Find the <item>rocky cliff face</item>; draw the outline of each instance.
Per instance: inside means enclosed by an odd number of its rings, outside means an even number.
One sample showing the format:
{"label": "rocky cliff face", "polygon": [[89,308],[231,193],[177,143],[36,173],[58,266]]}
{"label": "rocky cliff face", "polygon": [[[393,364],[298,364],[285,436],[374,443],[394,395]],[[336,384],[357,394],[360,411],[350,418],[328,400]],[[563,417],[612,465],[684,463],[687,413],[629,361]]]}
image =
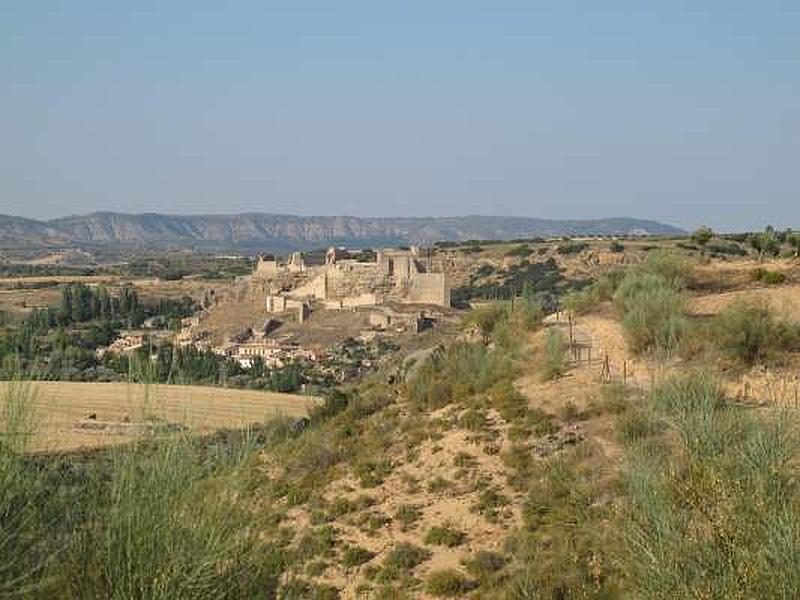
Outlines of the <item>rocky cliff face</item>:
{"label": "rocky cliff face", "polygon": [[379,246],[429,243],[440,240],[505,239],[560,236],[641,234],[670,235],[683,233],[680,229],[657,222],[627,218],[561,221],[530,218],[477,216],[437,218],[364,218],[343,216],[309,217],[255,213],[232,215],[193,215],[185,216],[154,214],[93,213],[88,215],[42,221],[0,216],[0,243],[54,244],[74,243],[236,247],[258,247],[277,251],[337,244],[359,246]]}

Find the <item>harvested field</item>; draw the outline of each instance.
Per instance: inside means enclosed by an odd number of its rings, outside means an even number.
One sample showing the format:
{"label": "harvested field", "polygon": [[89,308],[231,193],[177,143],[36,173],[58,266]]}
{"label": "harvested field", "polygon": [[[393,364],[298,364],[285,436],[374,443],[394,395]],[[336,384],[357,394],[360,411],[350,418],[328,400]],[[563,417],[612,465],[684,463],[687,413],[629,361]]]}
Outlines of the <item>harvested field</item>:
{"label": "harvested field", "polygon": [[57,285],[65,283],[83,283],[87,285],[94,285],[101,284],[113,285],[118,283],[122,280],[119,276],[107,275],[42,275],[38,276],[26,276],[4,277],[0,278],[0,285],[44,285],[46,284]]}
{"label": "harvested field", "polygon": [[35,308],[45,308],[51,306],[55,306],[61,301],[61,290],[56,287],[50,287],[38,289],[34,288],[10,289],[4,289],[0,286],[0,310],[10,313],[26,314]]}
{"label": "harvested field", "polygon": [[318,399],[310,396],[196,386],[160,385],[147,386],[142,384],[109,383],[55,382],[35,382],[36,396],[34,403],[37,425],[33,445],[33,450],[42,451],[69,450],[115,444],[129,440],[138,431],[142,431],[144,423],[161,423],[172,428],[183,426],[194,432],[207,433],[219,429],[241,427],[282,415],[293,417],[305,416]]}
{"label": "harvested field", "polygon": [[80,283],[91,286],[105,285],[112,293],[116,293],[119,288],[125,285],[132,285],[143,302],[154,303],[162,299],[179,299],[185,296],[200,300],[206,290],[213,288],[216,282],[186,277],[178,281],[168,281],[155,278],[127,278],[110,275],[84,276],[41,276],[0,278],[0,309],[12,313],[28,313],[34,308],[57,307],[61,300],[61,284]]}

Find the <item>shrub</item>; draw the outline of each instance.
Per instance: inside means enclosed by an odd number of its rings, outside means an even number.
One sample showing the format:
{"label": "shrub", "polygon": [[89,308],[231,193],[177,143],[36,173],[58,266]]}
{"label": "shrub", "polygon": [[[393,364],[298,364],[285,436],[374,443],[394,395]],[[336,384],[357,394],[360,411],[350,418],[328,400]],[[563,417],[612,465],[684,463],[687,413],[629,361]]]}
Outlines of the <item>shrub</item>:
{"label": "shrub", "polygon": [[466,452],[460,451],[454,456],[453,463],[457,468],[464,469],[469,469],[477,467],[477,461],[474,456]]}
{"label": "shrub", "polygon": [[440,476],[437,476],[429,482],[427,486],[427,491],[430,493],[441,493],[448,490],[452,488],[453,485],[452,482]]}
{"label": "shrub", "polygon": [[333,556],[337,541],[336,531],[330,524],[319,528],[308,530],[300,539],[297,544],[296,553],[297,557],[302,561],[306,561],[315,558]]}
{"label": "shrub", "polygon": [[490,427],[489,421],[485,410],[481,409],[470,408],[463,414],[459,420],[459,426],[470,431],[476,432],[485,430]]}
{"label": "shrub", "polygon": [[508,560],[500,554],[494,552],[481,550],[464,563],[468,573],[480,581],[484,581],[490,578],[507,566]]}
{"label": "shrub", "polygon": [[370,496],[365,495],[361,495],[351,500],[343,497],[336,497],[331,504],[328,512],[331,519],[335,519],[348,514],[369,508],[375,504],[375,499]]}
{"label": "shrub", "polygon": [[585,250],[589,247],[588,243],[575,241],[571,241],[560,244],[556,247],[556,252],[563,255],[577,254]]}
{"label": "shrub", "polygon": [[445,406],[455,398],[467,398],[477,393],[485,391],[498,382],[510,377],[517,369],[513,360],[509,360],[507,353],[499,349],[491,350],[479,343],[457,342],[445,351],[435,354],[420,367],[418,373],[406,386],[409,399],[420,407],[430,409]]}
{"label": "shrub", "polygon": [[279,457],[285,468],[292,490],[296,493],[306,491],[325,473],[340,462],[342,458],[341,451],[332,445],[326,432],[321,429],[312,429],[297,438],[295,442],[287,448],[286,453]]}
{"label": "shrub", "polygon": [[614,533],[606,526],[613,514],[613,503],[608,502],[613,486],[601,473],[609,463],[602,448],[589,441],[567,448],[543,460],[537,459],[528,467],[526,500],[523,506],[523,525],[508,538],[505,549],[514,559],[513,570],[504,581],[503,592],[495,597],[512,598],[615,598],[615,569],[613,552],[616,548]]}
{"label": "shrub", "polygon": [[241,589],[248,582],[253,583],[254,575],[264,570],[251,558],[258,553],[256,535],[248,525],[250,520],[223,489],[234,482],[222,479],[217,490],[206,478],[209,474],[198,453],[198,446],[189,438],[163,440],[150,452],[137,448],[121,448],[112,451],[107,504],[96,499],[88,505],[90,523],[102,523],[102,527],[86,529],[80,549],[74,549],[64,567],[73,595],[85,597],[134,598],[215,598],[240,594],[247,596],[254,591]]}
{"label": "shrub", "polygon": [[620,441],[627,446],[633,445],[654,435],[661,431],[661,426],[651,412],[638,408],[627,411],[617,419],[617,430]]}
{"label": "shrub", "polygon": [[485,341],[494,341],[497,345],[507,349],[515,349],[519,347],[521,340],[520,334],[538,328],[543,318],[544,314],[541,304],[529,294],[523,294],[522,297],[516,298],[511,302],[496,302],[473,310],[464,321],[467,326],[475,326]]}
{"label": "shrub", "polygon": [[505,256],[512,257],[526,257],[533,253],[533,250],[528,246],[523,244],[514,247],[509,250],[505,253]]}
{"label": "shrub", "polygon": [[714,319],[710,328],[711,342],[728,358],[747,365],[770,362],[776,360],[782,352],[800,349],[800,328],[777,317],[767,302],[738,300],[718,314]]}
{"label": "shrub", "polygon": [[799,456],[796,423],[780,412],[760,413],[739,408],[726,402],[719,384],[706,373],[672,377],[653,391],[648,408],[657,411],[679,434],[667,451],[655,453],[644,449],[629,451],[623,479],[627,497],[620,523],[627,542],[622,567],[629,575],[631,596],[652,598],[703,597],[777,598],[794,596],[800,585],[800,575],[794,565],[800,549],[800,529],[797,525],[800,491],[794,483],[794,466]]}
{"label": "shrub", "polygon": [[466,542],[467,535],[461,531],[448,526],[434,526],[429,529],[424,540],[426,544],[430,545],[445,546],[451,548],[459,546]]}
{"label": "shrub", "polygon": [[293,579],[282,586],[277,597],[281,600],[305,600],[309,599],[318,600],[339,600],[340,594],[336,588],[324,584],[309,582],[298,579]]}
{"label": "shrub", "polygon": [[514,334],[519,338],[520,334],[538,329],[544,316],[544,311],[540,302],[528,293],[523,292],[523,295],[514,302],[513,309],[507,319],[508,324]]}
{"label": "shrub", "polygon": [[286,557],[283,549],[260,541],[252,525],[252,515],[244,510],[241,499],[247,489],[241,468],[252,459],[255,445],[249,434],[228,437],[221,449],[216,442],[182,435],[152,438],[78,457],[31,456],[23,454],[36,422],[30,408],[35,390],[30,383],[15,382],[0,384],[1,425],[0,436],[0,596],[87,598],[205,598],[274,596]]}
{"label": "shrub", "polygon": [[767,285],[779,285],[783,283],[787,280],[787,276],[780,272],[772,271],[762,268],[758,268],[752,271],[751,276],[752,280]]}
{"label": "shrub", "polygon": [[658,249],[649,253],[644,263],[635,269],[633,273],[646,274],[650,274],[660,276],[668,286],[675,290],[680,290],[686,287],[690,282],[692,278],[692,263],[685,257],[662,249]]}
{"label": "shrub", "polygon": [[40,578],[43,570],[56,555],[56,550],[47,544],[48,539],[39,528],[47,516],[39,502],[45,481],[35,470],[26,465],[21,453],[26,450],[32,435],[36,417],[32,404],[35,397],[35,389],[30,382],[14,381],[0,383],[0,406],[2,410],[0,417],[0,503],[0,596],[33,594],[42,587]]}
{"label": "shrub", "polygon": [[491,520],[497,518],[501,508],[506,506],[511,502],[508,498],[493,488],[491,488],[481,492],[477,500],[470,509],[474,512],[480,514]]}
{"label": "shrub", "polygon": [[489,339],[498,323],[507,318],[507,307],[501,303],[492,303],[478,308],[470,312],[464,321],[466,326],[475,326],[484,338]]}
{"label": "shrub", "polygon": [[417,505],[405,504],[398,507],[394,517],[401,525],[401,529],[405,531],[418,522],[422,515],[422,508]]}
{"label": "shrub", "polygon": [[402,542],[389,552],[383,563],[382,569],[379,575],[379,580],[384,581],[392,581],[409,572],[427,560],[431,557],[430,551],[415,545],[406,542]]}
{"label": "shrub", "polygon": [[726,242],[720,241],[718,242],[712,242],[706,245],[706,249],[711,253],[717,255],[744,256],[747,255],[747,251],[735,242]]}
{"label": "shrub", "polygon": [[601,387],[598,395],[590,399],[589,404],[589,409],[591,413],[596,415],[609,414],[621,414],[628,410],[629,407],[628,396],[631,390],[621,382],[611,382]]}
{"label": "shrub", "polygon": [[475,587],[473,583],[467,580],[461,573],[454,569],[444,569],[442,570],[432,571],[428,576],[426,582],[425,589],[428,594],[438,597],[461,597]]}
{"label": "shrub", "polygon": [[563,333],[556,329],[550,328],[547,333],[544,342],[542,362],[542,377],[544,381],[549,381],[560,377],[565,373],[567,365],[566,352],[567,354],[567,342]]}
{"label": "shrub", "polygon": [[313,407],[310,411],[311,420],[317,422],[329,419],[346,410],[352,400],[352,396],[338,389],[334,388],[327,393],[322,404]]}
{"label": "shrub", "polygon": [[780,250],[780,242],[773,228],[768,226],[765,231],[751,234],[747,239],[750,246],[757,251],[760,259],[762,259],[766,256],[774,256],[778,254]]}
{"label": "shrub", "polygon": [[342,555],[342,563],[345,567],[350,568],[356,567],[364,564],[373,559],[376,554],[366,549],[358,546],[348,546],[344,551]]}
{"label": "shrub", "polygon": [[652,350],[670,351],[675,348],[686,327],[686,320],[684,315],[685,297],[676,287],[679,283],[677,275],[673,275],[672,283],[662,275],[644,272],[630,274],[623,279],[614,296],[614,303],[621,318],[631,349],[636,352]]}
{"label": "shrub", "polygon": [[624,251],[625,247],[622,243],[616,240],[615,240],[611,242],[609,249],[612,253],[620,253]]}
{"label": "shrub", "polygon": [[709,227],[705,226],[701,226],[701,227],[694,231],[691,236],[691,240],[695,243],[701,247],[704,247],[710,242],[714,235],[713,231]]}
{"label": "shrub", "polygon": [[565,296],[563,300],[563,308],[574,314],[584,314],[588,312],[598,304],[602,302],[611,300],[615,291],[623,277],[624,272],[620,271],[616,271],[611,273],[602,275],[591,285],[579,291],[573,292]]}
{"label": "shrub", "polygon": [[562,301],[562,305],[565,310],[575,315],[587,313],[600,302],[595,292],[594,286],[590,286],[585,289],[567,294]]}
{"label": "shrub", "polygon": [[355,466],[353,470],[362,487],[367,488],[371,488],[379,486],[387,476],[391,474],[394,468],[394,464],[389,460],[360,460]]}

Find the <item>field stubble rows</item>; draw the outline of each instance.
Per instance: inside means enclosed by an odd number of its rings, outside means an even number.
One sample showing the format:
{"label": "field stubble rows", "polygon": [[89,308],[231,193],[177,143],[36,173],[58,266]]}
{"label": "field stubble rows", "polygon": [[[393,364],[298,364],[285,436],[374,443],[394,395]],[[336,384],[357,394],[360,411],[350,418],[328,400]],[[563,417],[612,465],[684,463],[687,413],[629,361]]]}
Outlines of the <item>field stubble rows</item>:
{"label": "field stubble rows", "polygon": [[[205,433],[220,429],[239,428],[279,416],[296,417],[306,416],[309,408],[318,402],[317,398],[309,396],[197,386],[67,382],[42,381],[34,383],[35,397],[33,401],[36,427],[31,448],[36,451],[61,451],[102,446],[119,443],[132,439],[131,435],[77,429],[77,425],[93,414],[99,423],[140,422],[151,419],[184,425],[194,432]],[[0,388],[8,384],[0,382]]]}

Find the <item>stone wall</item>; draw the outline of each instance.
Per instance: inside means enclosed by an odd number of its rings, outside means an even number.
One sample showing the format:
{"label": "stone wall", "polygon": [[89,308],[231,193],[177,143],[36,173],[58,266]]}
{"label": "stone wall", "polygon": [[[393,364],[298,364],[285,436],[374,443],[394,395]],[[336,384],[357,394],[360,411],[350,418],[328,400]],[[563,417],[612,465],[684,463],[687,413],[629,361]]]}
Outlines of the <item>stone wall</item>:
{"label": "stone wall", "polygon": [[[376,262],[362,262],[334,258],[329,264],[317,266],[300,265],[300,257],[293,256],[291,263],[295,265],[295,269],[282,269],[273,262],[261,259],[256,270],[266,276],[252,278],[253,287],[261,287],[265,296],[274,294],[297,300],[313,299],[320,300],[333,307],[342,308],[380,305],[386,299],[392,299],[404,303],[417,303],[450,306],[450,279],[445,270],[439,270],[436,265],[421,262],[415,249],[409,250],[389,250],[378,251]],[[281,300],[267,300],[270,312],[288,308]],[[429,267],[438,272],[427,272]]]}
{"label": "stone wall", "polygon": [[278,274],[279,270],[277,261],[273,259],[265,259],[262,257],[259,258],[254,271],[254,277],[262,279],[273,277]]}
{"label": "stone wall", "polygon": [[431,304],[449,307],[451,302],[450,297],[450,289],[447,275],[444,273],[418,273],[409,281],[408,290],[405,302],[410,303]]}
{"label": "stone wall", "polygon": [[356,296],[347,296],[336,299],[329,299],[324,301],[325,308],[331,310],[340,310],[349,308],[370,307],[379,305],[382,301],[382,297],[370,292],[366,292]]}

